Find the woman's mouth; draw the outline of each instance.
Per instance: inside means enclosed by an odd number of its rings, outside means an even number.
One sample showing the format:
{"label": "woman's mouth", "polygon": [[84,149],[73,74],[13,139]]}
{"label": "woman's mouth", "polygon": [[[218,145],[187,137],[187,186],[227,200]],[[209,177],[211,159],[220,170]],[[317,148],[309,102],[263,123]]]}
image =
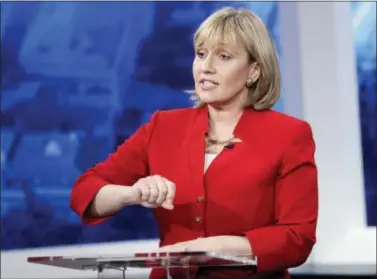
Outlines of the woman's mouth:
{"label": "woman's mouth", "polygon": [[217,84],[216,82],[209,80],[204,79],[200,81],[200,86],[202,90],[209,90],[213,89],[218,86],[218,82]]}

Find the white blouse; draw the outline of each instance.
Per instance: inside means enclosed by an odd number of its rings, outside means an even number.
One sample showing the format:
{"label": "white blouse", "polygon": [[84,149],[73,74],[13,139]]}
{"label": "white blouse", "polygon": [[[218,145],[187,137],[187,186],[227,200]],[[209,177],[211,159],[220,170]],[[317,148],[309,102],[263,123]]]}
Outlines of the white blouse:
{"label": "white blouse", "polygon": [[212,162],[218,154],[206,153],[205,154],[205,160],[204,167],[204,171],[205,173]]}

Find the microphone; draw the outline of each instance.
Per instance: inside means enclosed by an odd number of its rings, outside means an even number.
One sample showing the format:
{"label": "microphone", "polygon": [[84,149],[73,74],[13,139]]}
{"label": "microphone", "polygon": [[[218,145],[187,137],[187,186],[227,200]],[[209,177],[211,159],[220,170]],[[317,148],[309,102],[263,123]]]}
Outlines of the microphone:
{"label": "microphone", "polygon": [[233,143],[229,143],[225,145],[224,148],[225,149],[229,150],[233,149],[235,144]]}

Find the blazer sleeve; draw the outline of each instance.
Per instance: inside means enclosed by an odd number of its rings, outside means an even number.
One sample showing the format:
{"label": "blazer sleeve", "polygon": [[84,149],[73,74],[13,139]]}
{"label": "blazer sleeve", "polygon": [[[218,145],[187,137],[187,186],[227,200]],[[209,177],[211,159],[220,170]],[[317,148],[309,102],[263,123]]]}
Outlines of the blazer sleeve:
{"label": "blazer sleeve", "polygon": [[248,231],[246,235],[252,248],[253,253],[257,258],[257,271],[267,271],[282,270],[298,266],[302,264],[307,260],[316,241],[316,228],[318,212],[318,194],[317,171],[314,157],[315,149],[315,145],[309,124],[305,122],[301,122],[285,152],[276,184],[275,195],[275,213],[277,224]]}
{"label": "blazer sleeve", "polygon": [[115,152],[111,153],[106,160],[97,164],[93,167],[89,169],[78,178],[75,183],[71,192],[70,206],[81,218],[84,223],[93,225],[101,222],[109,218],[90,218],[84,215],[86,210],[100,189],[108,184],[112,184],[128,186],[132,185],[139,179],[148,175],[149,171],[148,162],[148,145],[160,112],[156,111],[152,116],[150,121],[142,126],[130,137],[117,147]]}

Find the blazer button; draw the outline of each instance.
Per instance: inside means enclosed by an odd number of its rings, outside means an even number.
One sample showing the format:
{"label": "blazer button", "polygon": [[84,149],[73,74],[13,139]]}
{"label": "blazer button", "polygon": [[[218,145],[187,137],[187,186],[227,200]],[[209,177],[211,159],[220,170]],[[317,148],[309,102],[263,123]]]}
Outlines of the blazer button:
{"label": "blazer button", "polygon": [[200,221],[201,223],[201,217],[197,217],[196,216],[195,221],[199,223]]}
{"label": "blazer button", "polygon": [[204,201],[204,197],[203,196],[199,196],[198,198],[198,202],[203,202]]}

